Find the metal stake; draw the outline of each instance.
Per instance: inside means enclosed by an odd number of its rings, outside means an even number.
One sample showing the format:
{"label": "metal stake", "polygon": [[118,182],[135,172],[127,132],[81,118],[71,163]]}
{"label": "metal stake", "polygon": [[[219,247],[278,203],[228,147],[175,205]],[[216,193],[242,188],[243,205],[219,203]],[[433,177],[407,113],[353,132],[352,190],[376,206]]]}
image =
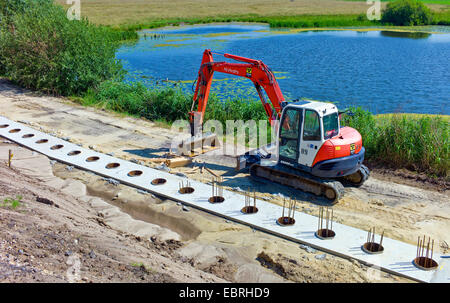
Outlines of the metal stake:
{"label": "metal stake", "polygon": [[8,160],[8,166],[10,169],[12,160],[13,155],[11,149],[9,149]]}

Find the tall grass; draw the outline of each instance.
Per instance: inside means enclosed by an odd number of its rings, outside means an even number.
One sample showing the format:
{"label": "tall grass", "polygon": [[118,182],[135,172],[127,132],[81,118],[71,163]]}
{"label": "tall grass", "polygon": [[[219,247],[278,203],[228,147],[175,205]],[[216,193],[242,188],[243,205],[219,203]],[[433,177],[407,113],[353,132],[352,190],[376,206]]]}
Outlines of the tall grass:
{"label": "tall grass", "polygon": [[433,13],[433,24],[438,25],[450,25],[450,9],[446,9],[448,10]]}
{"label": "tall grass", "polygon": [[[362,26],[366,27],[392,24],[375,20],[368,20],[365,14],[329,15],[306,15],[266,16],[262,16],[250,14],[248,15],[225,16],[213,17],[189,18],[176,18],[156,19],[141,23],[119,25],[114,27],[126,31],[135,31],[162,27],[167,26],[178,26],[184,24],[190,25],[197,24],[202,24],[218,22],[246,22],[267,23],[273,28],[315,28],[338,27],[358,27]],[[430,24],[435,25],[450,25],[450,11],[433,12],[433,17]]]}
{"label": "tall grass", "polygon": [[448,117],[432,115],[396,114],[392,114],[375,116],[368,112],[359,108],[354,110],[356,115],[352,117],[346,116],[343,121],[343,125],[348,125],[357,129],[361,134],[363,138],[363,143],[367,152],[366,158],[370,161],[376,162],[383,165],[387,165],[397,168],[402,167],[421,172],[425,172],[431,174],[448,178],[450,169],[450,162],[449,153],[450,149],[449,136],[449,121]]}
{"label": "tall grass", "polygon": [[315,15],[293,16],[269,17],[266,22],[272,27],[298,28],[319,27],[340,27],[363,26],[372,26],[380,24],[378,21],[371,21],[363,14],[359,15]]}
{"label": "tall grass", "polygon": [[124,30],[138,30],[155,28],[172,25],[177,26],[181,24],[199,24],[219,22],[247,22],[266,23],[275,28],[296,28],[319,27],[333,27],[356,26],[371,26],[381,24],[377,21],[371,21],[366,18],[365,15],[351,14],[343,15],[316,15],[272,16],[261,16],[253,14],[247,15],[225,16],[193,18],[172,18],[152,20],[142,23],[120,25],[115,27]]}
{"label": "tall grass", "polygon": [[118,112],[126,113],[134,116],[146,118],[150,120],[162,120],[171,123],[179,119],[186,119],[188,113],[192,102],[188,95],[183,94],[181,90],[173,89],[149,89],[139,82],[133,83],[127,83],[115,81],[105,81],[98,86],[98,88],[89,90],[82,99],[82,105],[92,105]]}
{"label": "tall grass", "polygon": [[[138,82],[132,83],[128,83],[113,81],[104,81],[98,88],[89,90],[82,99],[81,103],[84,105],[91,105],[144,118],[151,120],[165,121],[169,124],[180,119],[187,119],[192,103],[193,96],[184,92],[181,88],[149,88]],[[267,118],[264,109],[259,103],[241,99],[230,99],[225,102],[219,100],[216,96],[212,95],[209,99],[205,116],[205,120],[213,119],[222,122],[225,127],[226,120],[263,120]]]}

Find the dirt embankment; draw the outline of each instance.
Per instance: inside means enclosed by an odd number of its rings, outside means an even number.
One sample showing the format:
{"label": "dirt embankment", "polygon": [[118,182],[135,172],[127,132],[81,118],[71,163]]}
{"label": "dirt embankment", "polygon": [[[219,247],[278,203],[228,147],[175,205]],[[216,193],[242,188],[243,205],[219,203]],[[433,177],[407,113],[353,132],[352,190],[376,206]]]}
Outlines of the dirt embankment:
{"label": "dirt embankment", "polygon": [[[387,282],[404,280],[372,269],[360,264],[325,254],[307,247],[300,248],[296,244],[254,231],[249,228],[179,205],[172,201],[166,201],[124,185],[115,185],[98,176],[51,161],[46,157],[10,143],[0,143],[0,201],[7,201],[0,208],[0,254],[1,280],[8,282],[216,282],[224,281],[237,282],[281,282],[285,281],[308,282]],[[11,149],[14,155],[13,168],[6,167],[6,156]],[[12,200],[18,201],[18,205],[13,208]]]}
{"label": "dirt embankment", "polygon": [[[125,281],[136,282],[219,282],[224,280],[215,276],[196,269],[189,265],[178,261],[179,257],[174,257],[173,251],[182,245],[178,240],[156,238],[152,241],[143,241],[143,238],[125,229],[115,229],[106,223],[107,219],[90,204],[102,203],[98,198],[86,195],[86,185],[74,180],[63,180],[53,175],[49,159],[30,151],[11,144],[1,143],[0,154],[6,154],[10,148],[14,154],[13,168],[7,168],[4,156],[0,157],[0,230],[0,282],[121,282]],[[122,222],[154,236],[162,231],[177,236],[172,232],[155,225],[134,220],[123,215]],[[13,207],[13,200],[17,201]]]}
{"label": "dirt embankment", "polygon": [[[0,199],[23,195],[23,211],[29,212],[16,235],[22,245],[36,245],[26,239],[26,227],[22,227],[27,218],[37,224],[53,228],[66,223],[76,242],[100,247],[97,251],[87,246],[83,255],[99,251],[124,258],[118,260],[125,266],[144,264],[160,273],[166,273],[169,267],[167,279],[179,280],[185,270],[191,276],[185,281],[209,281],[224,280],[240,282],[270,282],[279,281],[326,282],[405,281],[384,273],[375,274],[371,268],[307,248],[251,229],[154,196],[120,184],[115,186],[97,175],[76,169],[71,169],[60,163],[51,163],[48,159],[40,161],[48,166],[37,173],[26,164],[21,171],[15,161],[16,172],[1,174],[0,183],[5,189],[0,192]],[[97,109],[82,107],[64,99],[38,96],[18,88],[4,81],[0,81],[0,114],[13,120],[26,122],[30,126],[96,150],[129,160],[133,159],[154,167],[148,159],[152,157],[162,157],[169,149],[172,139],[176,134],[167,129],[159,128],[149,121],[120,116]],[[346,188],[345,198],[333,207],[337,222],[364,229],[375,227],[377,231],[385,230],[385,236],[414,244],[419,235],[428,234],[438,242],[440,252],[444,252],[450,240],[447,232],[450,228],[450,201],[448,191],[438,191],[399,183],[374,176],[360,188]],[[252,181],[246,174],[234,172],[232,159],[217,152],[196,157],[194,165],[204,165],[224,177],[223,185],[230,190],[253,189],[259,198],[281,205],[285,196],[294,196],[298,201],[298,210],[315,215],[322,201],[314,196],[275,185]],[[24,194],[33,189],[27,183],[48,187],[46,198],[58,204],[59,208],[36,202],[36,196]],[[196,180],[207,182],[212,178],[208,173],[191,172],[192,167],[181,167],[170,172],[183,173]],[[22,248],[8,243],[1,246],[0,253],[20,259],[22,255],[14,251]],[[62,247],[57,264],[61,271],[67,270],[65,251]],[[4,218],[19,216],[21,211],[0,208]],[[0,159],[5,159],[10,143],[0,151]],[[57,197],[70,188],[70,197]],[[103,247],[117,237],[124,240]],[[2,233],[11,233],[8,228],[2,228]],[[68,215],[64,205],[73,210]],[[126,256],[122,255],[125,250],[132,250]],[[2,163],[1,169],[10,172]],[[59,217],[61,224],[53,223]],[[132,279],[124,274],[123,280]],[[29,209],[36,210],[35,217]],[[43,263],[42,268],[46,269],[48,265]],[[101,240],[109,234],[108,240]],[[91,231],[84,226],[92,226]],[[105,276],[98,274],[99,280]],[[17,185],[10,180],[17,180]]]}

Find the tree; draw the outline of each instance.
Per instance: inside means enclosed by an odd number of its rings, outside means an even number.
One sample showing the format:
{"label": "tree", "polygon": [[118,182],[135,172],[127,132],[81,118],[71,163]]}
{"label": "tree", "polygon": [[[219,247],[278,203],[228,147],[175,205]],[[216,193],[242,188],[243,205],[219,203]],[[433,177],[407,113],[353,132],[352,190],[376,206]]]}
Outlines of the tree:
{"label": "tree", "polygon": [[426,25],[431,24],[432,20],[432,14],[429,8],[427,7],[421,2],[417,0],[399,0],[392,2],[388,3],[386,8],[383,12],[381,21],[384,23],[388,23],[396,25],[404,26],[421,25]]}

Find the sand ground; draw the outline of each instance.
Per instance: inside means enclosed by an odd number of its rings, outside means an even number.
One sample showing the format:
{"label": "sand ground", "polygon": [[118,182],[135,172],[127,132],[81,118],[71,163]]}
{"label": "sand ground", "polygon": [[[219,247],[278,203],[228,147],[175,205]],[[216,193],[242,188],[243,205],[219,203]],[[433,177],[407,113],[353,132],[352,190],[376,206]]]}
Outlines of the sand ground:
{"label": "sand ground", "polygon": [[[114,185],[95,175],[78,169],[68,170],[64,164],[40,161],[41,168],[33,169],[34,157],[45,157],[20,149],[30,163],[20,165],[16,158],[14,174],[3,165],[0,183],[3,189],[0,193],[1,199],[19,194],[24,196],[23,212],[0,208],[3,218],[17,218],[23,228],[29,224],[60,226],[50,220],[68,224],[68,233],[90,234],[89,245],[99,245],[131,269],[115,279],[134,281],[129,272],[141,262],[159,273],[156,278],[150,270],[146,280],[180,279],[175,270],[185,271],[199,281],[271,282],[282,281],[321,282],[384,282],[407,281],[384,273],[375,276],[366,266],[326,254],[324,260],[320,251],[308,251],[295,244],[193,209],[186,209],[172,201],[168,201],[123,185]],[[30,126],[104,153],[112,153],[117,157],[130,160],[134,159],[150,166],[156,166],[148,158],[161,157],[168,152],[175,133],[144,120],[121,116],[98,109],[83,107],[64,99],[37,95],[18,88],[5,81],[0,81],[0,115],[29,124]],[[446,231],[450,230],[450,202],[448,189],[424,185],[415,180],[404,182],[399,178],[374,174],[361,188],[346,188],[346,196],[334,207],[335,221],[363,229],[375,228],[391,238],[414,244],[419,236],[425,234],[434,238],[441,253],[447,253],[450,239]],[[194,179],[205,182],[210,181],[212,175],[199,169],[190,174],[194,165],[204,165],[224,177],[224,187],[231,190],[254,189],[258,197],[281,205],[284,196],[295,196],[300,210],[315,215],[323,201],[313,196],[276,185],[252,181],[245,173],[235,173],[233,159],[217,152],[196,157],[192,166],[172,169],[171,173],[183,173]],[[110,233],[133,235],[122,245],[130,249],[143,249],[142,258],[134,251],[134,260],[119,258],[124,256],[114,246],[102,247],[103,239]],[[47,198],[61,206],[56,208],[36,202],[32,193],[43,189],[47,190]],[[1,262],[9,262],[5,254],[19,258],[10,249],[12,241],[0,247]],[[1,230],[10,236],[15,235],[26,247],[33,247],[26,234]],[[4,142],[0,148],[0,159],[5,159],[9,148],[20,148]],[[88,274],[86,279],[105,281],[104,276],[97,272]],[[74,225],[78,221],[87,220],[92,227],[89,231]],[[66,270],[65,256],[62,252],[57,263],[60,271]],[[159,268],[157,258],[165,258],[168,269]],[[65,206],[74,208],[72,219],[67,218]],[[12,176],[17,176],[17,184],[10,181]],[[8,224],[8,220],[2,220],[0,224]],[[68,191],[68,196],[59,197]]]}

